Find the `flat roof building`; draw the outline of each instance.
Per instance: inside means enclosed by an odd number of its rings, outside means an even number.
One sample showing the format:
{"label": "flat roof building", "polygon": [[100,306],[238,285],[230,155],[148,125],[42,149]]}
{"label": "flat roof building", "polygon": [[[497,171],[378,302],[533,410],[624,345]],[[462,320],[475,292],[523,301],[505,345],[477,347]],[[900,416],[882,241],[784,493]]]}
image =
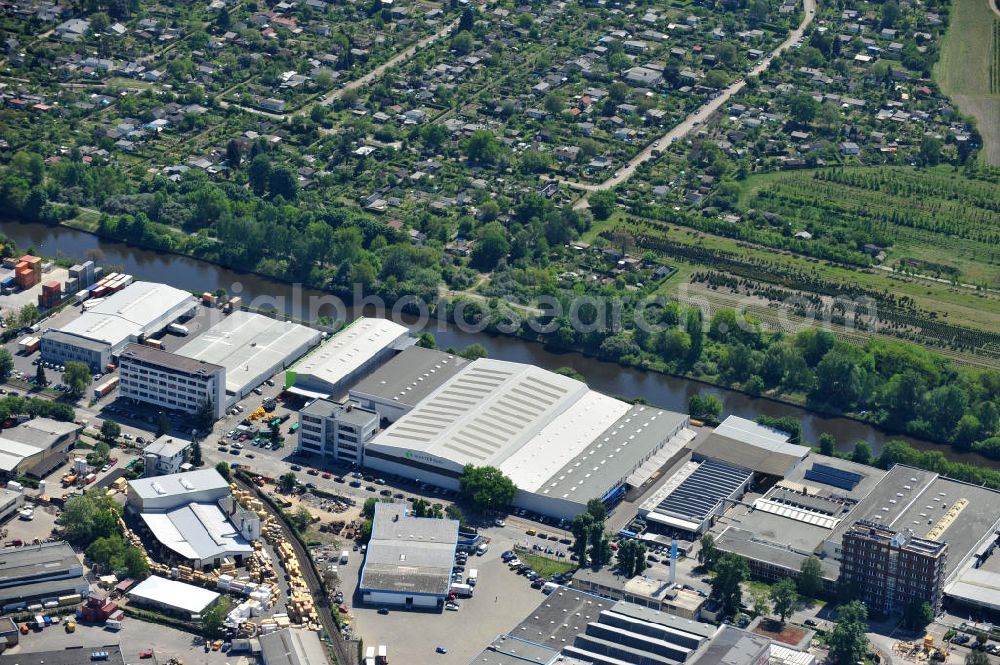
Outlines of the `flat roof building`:
{"label": "flat roof building", "polygon": [[287,371],[285,385],[290,391],[313,397],[330,397],[338,400],[347,393],[349,387],[397,353],[416,341],[410,337],[408,328],[387,319],[360,317],[324,342],[319,347],[296,363]]}
{"label": "flat roof building", "polygon": [[706,599],[694,592],[684,589],[678,584],[672,584],[666,579],[659,577],[656,569],[647,569],[643,574],[630,578],[608,568],[595,569],[586,567],[578,570],[573,577],[573,588],[579,590],[615,600],[619,600],[667,613],[683,618],[697,620]]}
{"label": "flat roof building", "polygon": [[651,459],[665,450],[679,455],[687,437],[687,416],[641,405],[634,406],[588,389],[582,382],[526,364],[481,359],[468,364],[365,446],[365,466],[454,489],[466,464],[496,466],[518,486],[514,506],[556,517],[570,518],[581,512],[588,500],[599,497],[611,507],[624,496],[627,481]]}
{"label": "flat roof building", "polygon": [[147,512],[155,510],[168,510],[193,502],[215,502],[231,493],[229,484],[214,467],[199,470],[150,478],[144,478],[133,480],[128,483],[128,505],[137,512]]}
{"label": "flat roof building", "polygon": [[119,397],[138,403],[150,404],[167,410],[189,414],[199,413],[205,403],[210,402],[215,420],[223,417],[227,405],[225,392],[226,372],[224,367],[138,344],[130,344],[121,352],[119,368],[120,372]]}
{"label": "flat roof building", "polygon": [[190,314],[197,305],[191,294],[167,285],[153,282],[135,282],[106,298],[60,329],[43,333],[41,346],[43,359],[64,364],[69,361],[87,362],[92,371],[99,371],[129,343],[141,341],[145,337],[155,334],[177,319]]}
{"label": "flat roof building", "polygon": [[641,504],[638,512],[655,530],[691,539],[700,537],[729,506],[743,496],[749,487],[754,474],[749,470],[711,459],[699,461],[690,460],[679,469],[655,492]]}
{"label": "flat roof building", "polygon": [[[78,646],[57,650],[30,652],[19,651],[15,654],[0,655],[0,665],[84,665],[91,662],[99,662],[103,665],[126,665],[126,661],[120,646],[116,644],[82,647]],[[98,658],[94,658],[94,654],[101,654]]]}
{"label": "flat roof building", "polygon": [[144,471],[144,477],[152,477],[172,474],[187,470],[184,466],[191,467],[187,462],[187,456],[193,442],[182,438],[170,435],[162,435],[143,449]]}
{"label": "flat roof building", "polygon": [[375,411],[363,408],[351,402],[339,403],[324,399],[316,399],[299,411],[298,450],[307,454],[320,455],[328,459],[363,465],[365,445],[378,433],[379,417]]}
{"label": "flat roof building", "polygon": [[151,575],[130,590],[128,594],[131,602],[188,619],[201,615],[215,604],[221,597],[219,593],[204,588],[155,575]]}
{"label": "flat roof building", "polygon": [[57,542],[0,549],[0,608],[4,612],[22,609],[32,602],[56,599],[60,596],[86,592],[90,586],[83,574],[83,566],[78,556],[66,542]]}
{"label": "flat roof building", "polygon": [[409,503],[376,503],[371,536],[367,549],[358,587],[358,591],[365,602],[419,608],[442,608],[450,590],[452,569],[457,548],[459,524],[457,520],[413,517],[408,514]]}
{"label": "flat roof building", "polygon": [[811,451],[808,447],[788,443],[788,435],[784,433],[736,416],[728,416],[694,451],[694,459],[713,459],[762,474],[783,477]]}
{"label": "flat roof building", "polygon": [[15,478],[24,474],[39,478],[44,477],[55,468],[65,463],[69,450],[74,447],[82,427],[72,422],[64,422],[42,417],[37,417],[0,432],[0,474],[8,478]]}
{"label": "flat roof building", "polygon": [[376,411],[381,419],[394,422],[407,413],[445,382],[454,376],[468,364],[467,360],[459,356],[417,346],[413,346],[404,350],[349,390],[350,399],[369,409]]}
{"label": "flat roof building", "polygon": [[259,636],[260,654],[264,665],[329,665],[330,661],[327,651],[316,632],[302,629],[289,628],[277,631]]}
{"label": "flat roof building", "polygon": [[282,321],[250,312],[235,311],[203,333],[177,350],[176,355],[225,367],[225,408],[243,398],[266,380],[293,363],[319,342],[321,335],[319,331],[288,321]]}

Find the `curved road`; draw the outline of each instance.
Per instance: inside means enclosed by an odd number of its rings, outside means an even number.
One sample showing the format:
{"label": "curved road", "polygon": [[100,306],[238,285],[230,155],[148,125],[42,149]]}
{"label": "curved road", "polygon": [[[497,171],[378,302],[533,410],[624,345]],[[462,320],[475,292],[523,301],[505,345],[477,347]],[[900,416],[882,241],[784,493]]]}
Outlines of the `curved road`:
{"label": "curved road", "polygon": [[[614,187],[629,179],[639,165],[652,158],[653,150],[668,146],[674,141],[685,136],[706,120],[734,95],[743,89],[746,80],[742,77],[689,115],[680,123],[672,128],[657,140],[651,143],[610,178],[598,184],[581,183],[573,181],[561,181],[563,184],[589,192],[606,190]],[[758,75],[767,69],[775,58],[798,41],[815,16],[816,0],[804,0],[805,15],[799,26],[790,32],[787,38],[760,62],[748,72],[747,76]],[[586,194],[574,204],[574,208],[587,207]]]}

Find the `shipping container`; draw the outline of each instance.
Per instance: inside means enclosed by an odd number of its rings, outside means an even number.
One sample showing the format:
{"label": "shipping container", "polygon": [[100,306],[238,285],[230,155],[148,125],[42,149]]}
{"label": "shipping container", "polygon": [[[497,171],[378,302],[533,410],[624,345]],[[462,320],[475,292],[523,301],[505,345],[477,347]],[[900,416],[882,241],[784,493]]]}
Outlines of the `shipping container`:
{"label": "shipping container", "polygon": [[214,306],[216,302],[215,296],[210,293],[206,292],[201,295],[201,300],[204,305],[210,306]]}
{"label": "shipping container", "polygon": [[237,296],[230,299],[227,303],[226,307],[226,311],[229,312],[239,311],[241,307],[241,298]]}
{"label": "shipping container", "polygon": [[142,343],[149,347],[161,350],[163,349],[163,345],[162,341],[154,339],[147,339]]}

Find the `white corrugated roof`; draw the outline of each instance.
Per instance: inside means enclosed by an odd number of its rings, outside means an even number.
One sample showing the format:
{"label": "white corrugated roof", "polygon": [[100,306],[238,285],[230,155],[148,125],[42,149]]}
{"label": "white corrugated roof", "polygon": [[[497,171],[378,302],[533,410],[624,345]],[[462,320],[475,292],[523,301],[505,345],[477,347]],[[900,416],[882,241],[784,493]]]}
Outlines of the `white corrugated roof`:
{"label": "white corrugated roof", "polygon": [[373,356],[391,345],[402,336],[408,334],[408,328],[386,319],[361,317],[329,339],[313,352],[294,365],[290,371],[302,376],[311,376],[330,384],[335,384],[359,368]]}
{"label": "white corrugated roof", "polygon": [[193,305],[193,296],[189,293],[165,284],[153,282],[135,282],[105,299],[59,330],[66,333],[115,345],[128,338],[152,332],[148,327],[159,319],[166,312],[182,306],[189,301]]}
{"label": "white corrugated roof", "polygon": [[143,581],[128,592],[129,597],[144,599],[181,609],[191,613],[200,613],[218,598],[220,594],[200,587],[153,575]]}

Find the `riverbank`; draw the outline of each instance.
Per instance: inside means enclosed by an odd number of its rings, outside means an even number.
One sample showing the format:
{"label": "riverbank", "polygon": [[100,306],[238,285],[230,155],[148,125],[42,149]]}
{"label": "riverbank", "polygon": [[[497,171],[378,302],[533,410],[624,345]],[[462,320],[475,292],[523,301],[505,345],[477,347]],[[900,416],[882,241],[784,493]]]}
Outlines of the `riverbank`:
{"label": "riverbank", "polygon": [[[824,414],[787,400],[766,396],[755,396],[694,377],[672,375],[645,368],[628,367],[576,351],[556,350],[538,341],[515,336],[478,332],[465,332],[446,322],[434,319],[427,326],[410,315],[394,317],[414,330],[426,330],[435,334],[439,346],[460,348],[477,343],[483,345],[494,358],[532,364],[551,370],[566,366],[578,371],[592,387],[604,393],[642,399],[658,407],[686,412],[690,396],[701,393],[715,394],[723,401],[725,413],[755,419],[759,416],[792,417],[803,422],[803,440],[815,442],[821,433],[829,433],[838,440],[838,450],[849,453],[856,441],[866,441],[876,454],[891,440],[901,440],[921,451],[939,451],[952,461],[994,468],[1000,464],[977,454],[959,451],[944,445],[887,432],[856,418]],[[165,282],[192,292],[212,291],[221,288],[247,302],[254,301],[278,312],[300,318],[314,299],[318,302],[331,301],[331,294],[182,255],[148,250],[72,228],[6,220],[0,223],[0,229],[23,249],[32,247],[39,253],[54,257],[97,258],[104,263],[117,266],[141,279]],[[358,316],[361,312],[355,307],[339,313],[331,305],[316,311],[325,316]]]}

